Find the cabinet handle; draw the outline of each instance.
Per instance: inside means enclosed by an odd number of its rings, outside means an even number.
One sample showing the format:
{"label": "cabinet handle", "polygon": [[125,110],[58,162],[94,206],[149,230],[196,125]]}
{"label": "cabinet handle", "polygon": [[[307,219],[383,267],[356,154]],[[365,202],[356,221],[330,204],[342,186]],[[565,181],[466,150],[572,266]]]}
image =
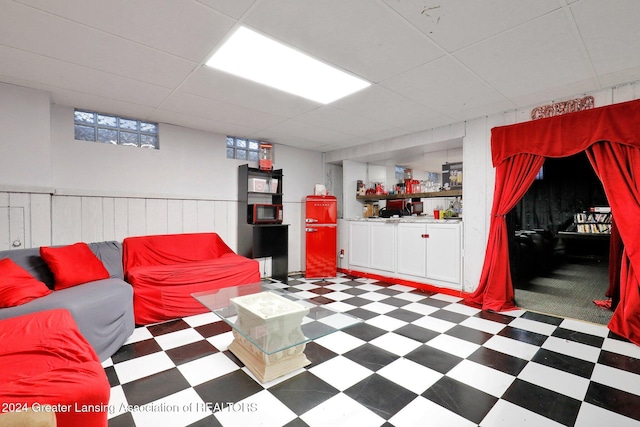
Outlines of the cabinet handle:
{"label": "cabinet handle", "polygon": [[424,238],[429,238],[429,234],[422,234],[421,237]]}
{"label": "cabinet handle", "polygon": [[309,232],[317,232],[318,230],[319,229],[311,228],[306,228],[306,230],[304,231]]}

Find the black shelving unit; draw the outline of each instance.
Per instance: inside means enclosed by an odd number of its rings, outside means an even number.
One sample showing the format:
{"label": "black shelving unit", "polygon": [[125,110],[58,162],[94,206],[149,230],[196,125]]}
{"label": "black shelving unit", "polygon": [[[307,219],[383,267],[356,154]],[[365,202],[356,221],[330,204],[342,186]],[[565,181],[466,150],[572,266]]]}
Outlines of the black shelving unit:
{"label": "black shelving unit", "polygon": [[610,245],[611,225],[612,217],[610,212],[593,212],[588,211],[574,214],[574,223],[565,231],[559,231],[558,236],[565,245],[565,253],[571,257],[598,261],[607,260],[609,255]]}
{"label": "black shelving unit", "polygon": [[574,223],[576,226],[576,230],[578,233],[597,234],[611,234],[611,227],[612,217],[610,212],[604,212],[600,213],[596,212],[582,212],[574,215]]}
{"label": "black shelving unit", "polygon": [[[272,277],[286,283],[288,279],[288,224],[252,224],[248,222],[248,210],[250,205],[258,203],[275,204],[282,204],[283,192],[283,174],[281,169],[269,171],[252,168],[245,164],[239,166],[238,177],[238,253],[249,258],[257,258],[272,257]],[[267,189],[276,191],[249,191],[249,181],[253,178],[266,180]],[[277,179],[277,185],[271,185]]]}

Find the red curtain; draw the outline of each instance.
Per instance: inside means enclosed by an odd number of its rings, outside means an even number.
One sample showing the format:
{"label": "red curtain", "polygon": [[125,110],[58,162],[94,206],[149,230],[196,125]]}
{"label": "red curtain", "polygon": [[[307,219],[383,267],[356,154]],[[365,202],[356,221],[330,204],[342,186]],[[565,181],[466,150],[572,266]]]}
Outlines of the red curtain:
{"label": "red curtain", "polygon": [[610,297],[610,306],[612,310],[615,310],[620,300],[620,275],[623,252],[624,247],[614,218],[612,216],[609,255],[609,266],[608,270],[609,282],[609,286],[604,296]]}
{"label": "red curtain", "polygon": [[619,296],[620,300],[609,325],[609,329],[635,343],[640,345],[640,277],[635,272],[640,272],[640,223],[640,174],[640,148],[606,141],[601,141],[594,144],[586,150],[587,155],[598,176],[602,182],[615,220],[617,229],[624,246],[619,276],[620,284]]}
{"label": "red curtain", "polygon": [[475,292],[465,300],[466,304],[487,310],[502,311],[516,308],[514,302],[514,292],[511,279],[507,227],[505,216],[524,195],[531,185],[544,162],[544,157],[532,154],[517,154],[508,158],[497,167],[493,206],[491,216],[490,230],[483,268],[479,285]]}
{"label": "red curtain", "polygon": [[528,189],[545,157],[564,157],[588,150],[591,161],[598,173],[610,202],[624,246],[621,275],[621,300],[609,325],[612,331],[640,345],[640,299],[638,273],[640,269],[640,206],[640,192],[636,186],[640,173],[640,99],[570,114],[507,126],[493,128],[491,140],[493,164],[496,168],[496,183],[489,236],[483,269],[478,287],[465,303],[488,310],[505,310],[514,307],[513,298],[514,294],[509,268],[505,215]]}

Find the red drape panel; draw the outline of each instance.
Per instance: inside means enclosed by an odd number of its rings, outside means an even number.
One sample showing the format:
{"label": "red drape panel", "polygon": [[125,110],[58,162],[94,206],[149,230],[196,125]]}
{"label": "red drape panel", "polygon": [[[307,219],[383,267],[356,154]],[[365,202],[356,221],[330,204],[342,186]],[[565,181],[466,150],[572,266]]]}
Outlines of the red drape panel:
{"label": "red drape panel", "polygon": [[640,148],[606,141],[599,141],[586,150],[589,159],[602,183],[609,202],[616,225],[624,246],[620,274],[620,301],[609,324],[609,329],[635,343],[640,345],[640,276],[635,272],[640,272],[640,198]]}
{"label": "red drape panel", "polygon": [[544,157],[531,154],[517,154],[503,161],[496,169],[496,180],[489,235],[482,274],[479,285],[474,293],[464,301],[466,304],[487,310],[502,311],[516,308],[514,302],[514,292],[511,280],[507,228],[505,216],[525,194],[535,179],[536,175],[544,163]]}
{"label": "red drape panel", "polygon": [[615,310],[620,300],[620,275],[623,251],[624,247],[614,218],[612,217],[609,254],[609,269],[608,273],[609,281],[609,286],[604,296],[611,298],[611,309]]}

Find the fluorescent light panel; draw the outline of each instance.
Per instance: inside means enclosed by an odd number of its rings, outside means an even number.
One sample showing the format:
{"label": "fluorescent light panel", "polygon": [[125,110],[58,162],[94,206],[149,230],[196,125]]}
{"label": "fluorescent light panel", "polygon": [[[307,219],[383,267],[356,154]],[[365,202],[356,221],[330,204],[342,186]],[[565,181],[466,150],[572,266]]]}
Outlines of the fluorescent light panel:
{"label": "fluorescent light panel", "polygon": [[302,97],[321,103],[327,104],[369,86],[370,83],[321,62],[307,55],[264,36],[245,27],[240,27],[220,48],[207,63],[208,66]]}

